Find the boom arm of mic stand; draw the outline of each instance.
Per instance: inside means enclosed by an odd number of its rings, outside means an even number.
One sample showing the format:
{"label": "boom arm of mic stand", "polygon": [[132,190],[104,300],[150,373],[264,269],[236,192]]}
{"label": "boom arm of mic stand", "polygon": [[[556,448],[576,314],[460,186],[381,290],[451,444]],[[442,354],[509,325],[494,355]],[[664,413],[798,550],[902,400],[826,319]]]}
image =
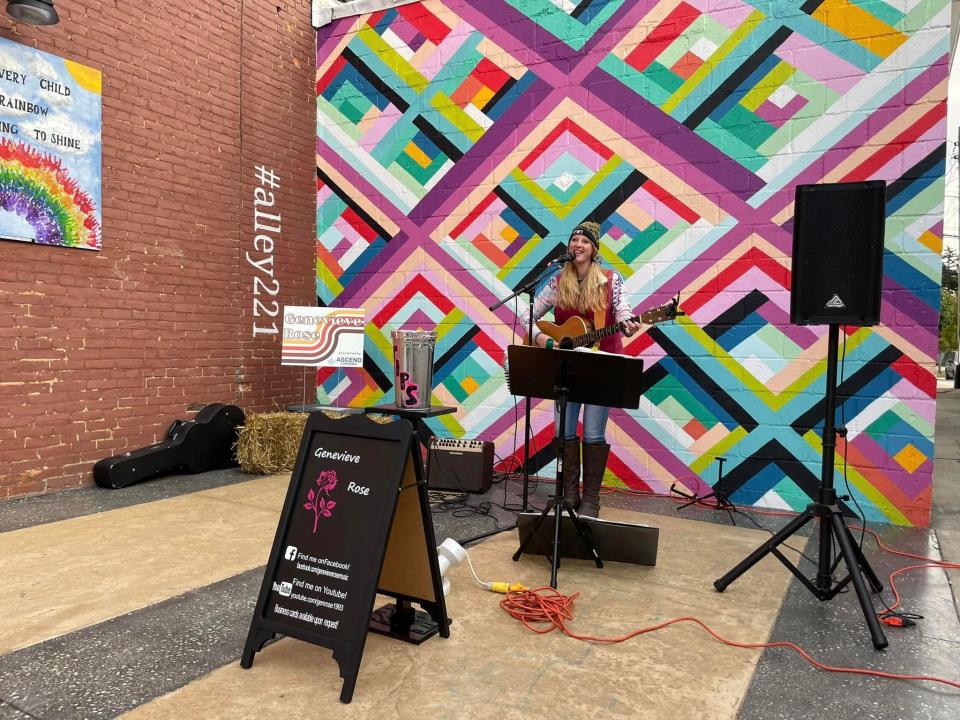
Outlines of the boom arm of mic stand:
{"label": "boom arm of mic stand", "polygon": [[[557,271],[561,265],[547,267],[535,278],[527,282],[513,293],[487,308],[491,311],[495,310],[507,302],[523,293],[527,293],[529,297],[528,308],[527,337],[532,344],[533,340],[533,314],[534,296],[537,285],[546,277]],[[528,508],[529,482],[529,465],[530,461],[529,450],[531,439],[531,400],[528,395],[525,399],[525,432],[522,495],[522,511],[526,512]]]}
{"label": "boom arm of mic stand", "polygon": [[[528,293],[532,299],[537,285],[547,276],[557,271],[562,266],[558,265],[555,267],[548,267],[535,278],[529,281],[523,285],[514,292],[487,308],[492,312],[506,303],[524,293]],[[530,315],[531,319],[529,324],[532,329],[532,300],[531,301],[531,311]]]}

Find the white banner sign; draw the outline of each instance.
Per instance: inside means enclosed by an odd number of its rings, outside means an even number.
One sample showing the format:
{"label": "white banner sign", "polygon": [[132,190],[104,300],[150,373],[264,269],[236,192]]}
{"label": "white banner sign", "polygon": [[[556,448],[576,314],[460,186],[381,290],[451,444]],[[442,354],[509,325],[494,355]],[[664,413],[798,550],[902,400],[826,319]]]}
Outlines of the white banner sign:
{"label": "white banner sign", "polygon": [[326,367],[361,367],[363,363],[365,309],[327,308],[286,306],[284,313],[281,365],[290,365]]}
{"label": "white banner sign", "polygon": [[419,1],[420,0],[312,0],[312,24],[314,28],[318,28],[329,23],[333,20],[344,17],[369,13],[397,6]]}

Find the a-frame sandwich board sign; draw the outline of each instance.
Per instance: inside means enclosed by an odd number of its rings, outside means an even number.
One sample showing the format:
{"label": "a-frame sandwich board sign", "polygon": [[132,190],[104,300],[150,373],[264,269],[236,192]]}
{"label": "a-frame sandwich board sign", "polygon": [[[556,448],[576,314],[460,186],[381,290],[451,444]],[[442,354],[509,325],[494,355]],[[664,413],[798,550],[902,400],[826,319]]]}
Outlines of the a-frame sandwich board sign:
{"label": "a-frame sandwich board sign", "polygon": [[[383,424],[363,415],[351,415],[337,420],[315,411],[307,420],[241,660],[241,667],[251,668],[255,654],[269,641],[281,634],[332,649],[344,681],[339,699],[347,704],[352,698],[368,628],[417,643],[435,633],[450,636],[421,459],[414,441],[413,425],[405,419]],[[371,628],[371,615],[377,592],[397,598],[395,613],[379,610]],[[412,612],[410,601],[420,604],[428,613]]]}

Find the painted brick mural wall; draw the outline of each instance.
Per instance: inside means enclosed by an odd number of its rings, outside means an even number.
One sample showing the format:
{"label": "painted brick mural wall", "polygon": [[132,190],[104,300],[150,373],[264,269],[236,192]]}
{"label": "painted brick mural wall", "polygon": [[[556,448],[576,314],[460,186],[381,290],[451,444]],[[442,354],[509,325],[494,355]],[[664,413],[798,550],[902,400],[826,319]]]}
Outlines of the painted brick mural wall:
{"label": "painted brick mural wall", "polygon": [[[789,319],[793,195],[796,184],[880,179],[889,183],[881,326],[846,331],[839,415],[850,431],[838,448],[838,469],[846,453],[850,490],[870,520],[925,526],[929,516],[932,463],[950,8],[946,0],[833,0],[801,2],[722,0],[483,0],[430,0],[331,24],[318,32],[317,95],[317,293],[323,305],[365,307],[371,319],[364,370],[319,373],[319,399],[358,405],[393,399],[391,329],[437,328],[435,402],[460,405],[460,412],[430,422],[437,434],[494,439],[499,457],[522,456],[522,414],[504,385],[504,348],[517,341],[523,305],[486,310],[563,249],[571,227],[586,217],[602,221],[602,257],[624,276],[631,303],[640,312],[679,293],[687,316],[628,340],[626,352],[646,358],[647,389],[639,411],[613,411],[607,433],[613,445],[606,482],[665,493],[675,481],[701,489],[717,480],[717,456],[727,457],[725,486],[737,503],[800,509],[819,482],[827,328],[791,326]],[[535,404],[536,468],[551,473],[552,405]]]}

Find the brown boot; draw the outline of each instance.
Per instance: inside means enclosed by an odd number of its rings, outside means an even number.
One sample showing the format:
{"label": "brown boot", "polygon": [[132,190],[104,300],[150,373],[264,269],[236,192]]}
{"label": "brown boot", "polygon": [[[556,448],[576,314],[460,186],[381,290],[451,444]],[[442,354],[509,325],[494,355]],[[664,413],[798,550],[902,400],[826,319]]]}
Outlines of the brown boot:
{"label": "brown boot", "polygon": [[583,495],[579,510],[580,515],[588,517],[597,517],[599,512],[599,492],[601,487],[610,449],[610,445],[606,443],[585,443],[583,445]]}
{"label": "brown boot", "polygon": [[[576,437],[566,441],[562,465],[562,472],[563,498],[576,510],[580,505],[580,439]],[[558,452],[560,444],[558,440]]]}

